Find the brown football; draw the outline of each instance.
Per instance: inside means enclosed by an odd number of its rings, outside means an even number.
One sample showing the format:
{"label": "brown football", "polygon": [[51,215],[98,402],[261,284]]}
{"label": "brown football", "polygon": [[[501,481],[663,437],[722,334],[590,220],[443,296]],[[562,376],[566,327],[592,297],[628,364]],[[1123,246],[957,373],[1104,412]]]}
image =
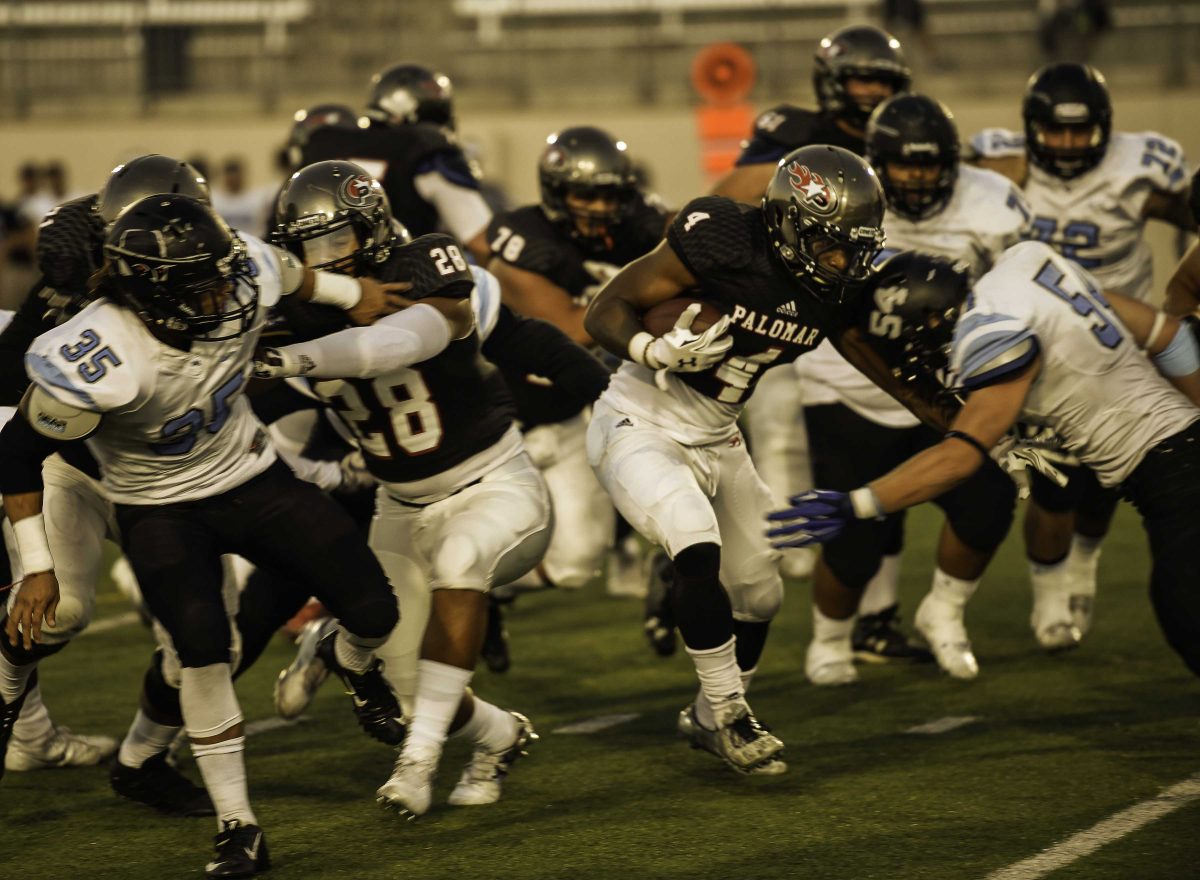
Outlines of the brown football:
{"label": "brown football", "polygon": [[642,314],[642,322],[646,331],[657,337],[664,335],[674,327],[677,320],[686,308],[694,303],[701,303],[701,309],[690,327],[695,332],[703,332],[722,317],[723,312],[712,304],[700,299],[687,297],[676,297],[657,304]]}

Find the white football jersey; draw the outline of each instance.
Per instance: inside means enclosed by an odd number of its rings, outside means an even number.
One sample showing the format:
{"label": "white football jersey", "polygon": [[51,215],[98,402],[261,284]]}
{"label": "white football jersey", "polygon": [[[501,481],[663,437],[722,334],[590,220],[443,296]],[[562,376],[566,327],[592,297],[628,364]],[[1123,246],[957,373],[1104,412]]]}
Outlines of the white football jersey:
{"label": "white football jersey", "polygon": [[[900,250],[912,250],[967,263],[973,280],[985,274],[1001,254],[1024,237],[1032,216],[1023,196],[1007,178],[994,172],[962,164],[954,192],[944,209],[932,217],[914,222],[888,209],[883,220],[887,246],[880,259]],[[860,415],[878,424],[894,428],[908,428],[920,423],[915,416],[839,355],[829,342],[825,341],[811,354],[797,360],[797,371],[804,381],[804,404],[842,403]]]}
{"label": "white football jersey", "polygon": [[48,394],[71,406],[105,414],[98,430],[87,442],[101,466],[103,484],[112,502],[134,505],[184,501],[214,496],[235,487],[267,468],[277,458],[263,427],[242,393],[249,378],[251,359],[268,310],[282,295],[281,273],[274,249],[251,236],[243,235],[258,285],[258,308],[251,330],[238,337],[218,342],[196,341],[189,352],[161,343],[133,312],[106,299],[97,300],[66,322],[35,339],[26,355],[26,369],[32,381]]}
{"label": "white football jersey", "polygon": [[[1191,176],[1180,144],[1155,132],[1130,133],[1114,132],[1104,157],[1095,168],[1069,181],[1052,175],[1030,162],[1024,193],[1033,210],[1032,237],[1051,245],[1060,253],[1089,271],[1101,284],[1102,289],[1145,300],[1150,296],[1152,280],[1152,256],[1143,234],[1145,222],[1141,212],[1152,191],[1178,192],[1187,188]],[[986,129],[972,139],[972,149],[986,159],[1025,155],[1025,135],[1002,129]]]}
{"label": "white football jersey", "polygon": [[1066,449],[1095,471],[1102,486],[1116,486],[1129,476],[1152,447],[1200,419],[1200,410],[1162,376],[1116,318],[1092,276],[1042,242],[1024,242],[1006,252],[991,271],[977,283],[956,326],[950,363],[966,388],[978,387],[1023,367],[1040,353],[1043,364],[1025,401],[1020,418],[1021,422],[1053,429]]}

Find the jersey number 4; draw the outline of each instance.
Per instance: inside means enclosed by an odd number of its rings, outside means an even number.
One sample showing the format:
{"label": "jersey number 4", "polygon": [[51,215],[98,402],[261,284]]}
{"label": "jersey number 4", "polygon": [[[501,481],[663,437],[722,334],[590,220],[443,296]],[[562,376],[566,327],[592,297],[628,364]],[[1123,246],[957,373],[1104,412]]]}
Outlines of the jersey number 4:
{"label": "jersey number 4", "polygon": [[314,388],[321,398],[327,400],[358,439],[364,451],[376,459],[393,459],[393,449],[414,457],[439,449],[442,441],[443,429],[439,412],[420,371],[405,368],[371,380],[329,380],[315,383]]}

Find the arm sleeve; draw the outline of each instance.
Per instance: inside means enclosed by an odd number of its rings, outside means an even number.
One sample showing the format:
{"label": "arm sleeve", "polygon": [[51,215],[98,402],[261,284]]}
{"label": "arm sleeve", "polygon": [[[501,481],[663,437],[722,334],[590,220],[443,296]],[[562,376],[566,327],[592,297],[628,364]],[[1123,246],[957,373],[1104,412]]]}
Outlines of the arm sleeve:
{"label": "arm sleeve", "polygon": [[460,153],[439,152],[430,157],[419,166],[413,180],[414,186],[421,197],[435,206],[443,224],[460,241],[467,242],[486,229],[491,217],[491,211],[480,192],[478,183]]}
{"label": "arm sleeve", "polygon": [[379,376],[398,368],[416,364],[435,356],[446,348],[450,341],[450,325],[438,310],[429,305],[419,304],[385,317],[370,326],[350,328],[312,341],[283,347],[279,352],[286,358],[293,358],[303,364],[302,375],[311,378],[369,378]]}
{"label": "arm sleeve", "polygon": [[59,449],[60,444],[35,431],[23,415],[17,413],[0,431],[0,495],[43,491],[42,461]]}
{"label": "arm sleeve", "polygon": [[534,374],[549,379],[555,387],[575,397],[581,406],[594,402],[608,385],[610,373],[597,359],[554,326],[541,320],[518,315],[501,304],[495,329],[483,346],[483,355],[503,369]]}

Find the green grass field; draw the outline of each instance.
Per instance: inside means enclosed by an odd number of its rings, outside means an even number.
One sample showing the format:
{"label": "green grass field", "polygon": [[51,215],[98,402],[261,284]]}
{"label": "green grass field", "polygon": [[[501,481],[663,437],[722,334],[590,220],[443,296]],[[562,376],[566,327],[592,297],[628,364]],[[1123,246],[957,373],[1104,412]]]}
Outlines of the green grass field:
{"label": "green grass field", "polygon": [[[264,732],[248,740],[247,763],[257,813],[268,834],[276,880],[413,877],[428,880],[607,878],[799,878],[956,880],[987,877],[1200,771],[1197,683],[1164,645],[1146,599],[1147,550],[1136,516],[1124,507],[1105,546],[1096,626],[1080,650],[1059,657],[1040,654],[1028,626],[1029,596],[1019,540],[1009,539],[968,611],[968,623],[983,672],[973,684],[950,681],[931,667],[867,667],[858,687],[825,691],[806,684],[801,668],[809,629],[808,585],[792,582],[751,696],[756,711],[788,743],[789,774],[773,779],[743,779],[675,738],[674,719],[695,688],[687,657],[656,658],[641,640],[639,602],[607,598],[598,583],[577,594],[549,593],[523,597],[509,616],[515,665],[504,677],[481,671],[474,681],[482,696],[530,714],[543,737],[513,772],[499,805],[456,809],[443,805],[466,752],[456,741],[446,755],[433,811],[411,824],[379,809],[372,795],[389,773],[392,754],[359,734],[346,700],[331,683],[321,692],[304,723]],[[0,786],[0,877],[33,880],[168,880],[200,876],[215,828],[211,820],[169,820],[112,796],[103,769],[8,774]],[[84,638],[43,667],[44,693],[56,719],[77,729],[121,735],[130,718],[152,639],[135,623]],[[1061,880],[1200,877],[1199,800],[1053,873]],[[902,598],[910,614],[928,584],[936,519],[924,509],[911,519]],[[247,720],[272,718],[271,683],[290,651],[279,641],[238,685]],[[553,735],[564,724],[612,713],[639,713],[634,720],[592,735]],[[976,716],[978,721],[942,735],[905,735],[906,728],[947,716]],[[106,588],[96,618],[128,612],[122,598]],[[199,778],[189,758],[184,771]]]}

